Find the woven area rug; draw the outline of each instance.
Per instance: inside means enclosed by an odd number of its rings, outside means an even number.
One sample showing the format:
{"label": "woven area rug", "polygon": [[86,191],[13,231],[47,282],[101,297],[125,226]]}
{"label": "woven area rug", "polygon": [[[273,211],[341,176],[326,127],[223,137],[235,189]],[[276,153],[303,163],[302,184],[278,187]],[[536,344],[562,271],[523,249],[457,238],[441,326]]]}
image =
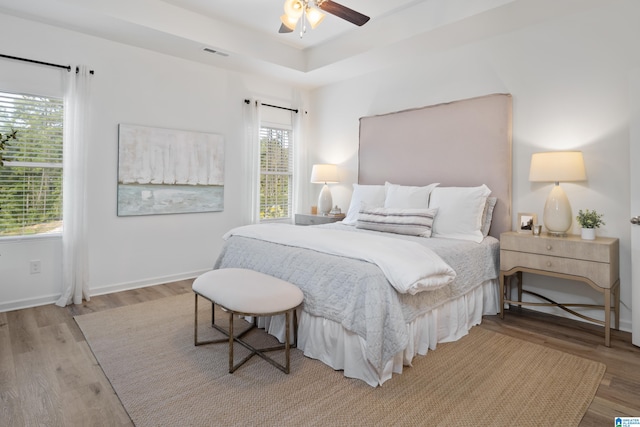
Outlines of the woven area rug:
{"label": "woven area rug", "polygon": [[[380,387],[373,388],[358,380],[349,379],[320,362],[304,357],[299,349],[291,351],[291,373],[287,375],[255,356],[233,374],[228,373],[228,348],[225,343],[194,347],[193,341],[193,294],[186,294],[75,317],[96,357],[136,426],[214,425],[313,426],[384,426],[395,425],[418,426],[567,426],[578,425],[594,396],[606,367],[602,364],[476,327],[465,337],[454,343],[440,344],[437,349],[415,359],[412,367],[405,367],[403,375],[396,375]],[[199,317],[202,327],[202,339],[219,333],[210,329],[210,304],[202,303]],[[265,340],[263,331],[255,330],[248,335],[255,340]],[[243,356],[242,347],[236,344],[236,360]]]}

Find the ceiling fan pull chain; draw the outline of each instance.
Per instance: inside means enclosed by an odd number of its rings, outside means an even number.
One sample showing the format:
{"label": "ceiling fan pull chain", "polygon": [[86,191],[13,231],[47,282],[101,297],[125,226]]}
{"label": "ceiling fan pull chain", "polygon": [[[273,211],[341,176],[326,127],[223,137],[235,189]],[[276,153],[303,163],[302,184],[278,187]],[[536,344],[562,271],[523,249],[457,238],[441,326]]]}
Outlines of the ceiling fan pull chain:
{"label": "ceiling fan pull chain", "polygon": [[306,13],[309,6],[308,5],[307,1],[306,0],[304,3],[303,9],[304,7],[304,13],[303,11],[301,19],[302,18],[300,34],[300,38],[303,38],[303,36],[306,32]]}

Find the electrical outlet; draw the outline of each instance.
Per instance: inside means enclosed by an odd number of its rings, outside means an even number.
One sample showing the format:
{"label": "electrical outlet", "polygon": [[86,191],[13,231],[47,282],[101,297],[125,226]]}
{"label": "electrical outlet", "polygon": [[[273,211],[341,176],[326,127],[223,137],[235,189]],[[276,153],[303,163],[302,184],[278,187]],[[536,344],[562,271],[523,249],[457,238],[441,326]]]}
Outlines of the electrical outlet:
{"label": "electrical outlet", "polygon": [[30,261],[30,273],[33,274],[39,274],[41,271],[41,261],[39,260],[34,260]]}

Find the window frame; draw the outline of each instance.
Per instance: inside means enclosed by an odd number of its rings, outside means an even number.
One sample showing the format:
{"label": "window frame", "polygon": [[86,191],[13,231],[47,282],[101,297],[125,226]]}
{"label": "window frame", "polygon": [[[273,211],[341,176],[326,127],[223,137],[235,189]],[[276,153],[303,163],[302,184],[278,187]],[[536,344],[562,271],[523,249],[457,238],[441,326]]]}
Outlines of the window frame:
{"label": "window frame", "polygon": [[[260,183],[259,188],[259,201],[258,206],[259,210],[258,215],[260,222],[292,222],[294,217],[293,213],[295,192],[294,193],[295,167],[295,145],[293,127],[289,124],[269,122],[270,121],[261,121],[260,126],[259,150],[260,154],[259,179]],[[288,145],[287,150],[288,159],[287,162],[288,167],[286,172],[263,170],[263,153],[262,153],[264,133],[265,129],[269,131],[282,132],[286,132],[288,136],[286,141],[282,140],[281,143]],[[270,218],[264,216],[266,209],[266,203],[263,199],[263,176],[288,176],[287,191],[287,197],[286,216]],[[285,203],[279,203],[274,205],[281,207]]]}
{"label": "window frame", "polygon": [[[18,130],[17,139],[9,141],[4,153],[4,166],[0,167],[0,178],[2,183],[6,182],[5,170],[24,168],[22,178],[41,169],[58,169],[54,177],[53,185],[44,183],[55,190],[44,197],[52,197],[55,202],[53,209],[57,217],[44,222],[60,222],[59,226],[52,230],[41,232],[25,233],[29,224],[23,220],[21,225],[16,228],[17,233],[13,234],[0,235],[0,241],[36,239],[60,237],[62,233],[63,219],[63,180],[64,166],[63,161],[64,139],[64,114],[65,104],[62,96],[43,94],[36,94],[6,89],[1,89],[0,94],[0,128],[3,134],[14,129]],[[55,115],[35,115],[27,119],[14,117],[16,102],[10,103],[7,98],[14,98],[18,100],[28,100],[23,109],[15,115],[23,114],[41,108],[47,112],[55,111]],[[16,156],[19,149],[28,156],[42,156],[43,148],[47,153],[44,158],[37,158],[31,161]],[[52,210],[47,207],[50,199],[42,206],[38,206],[35,210],[43,214]],[[21,177],[13,177],[13,183],[21,183]],[[17,210],[21,212],[30,211],[23,206]],[[21,136],[28,139],[20,141]],[[33,123],[39,125],[33,128]]]}

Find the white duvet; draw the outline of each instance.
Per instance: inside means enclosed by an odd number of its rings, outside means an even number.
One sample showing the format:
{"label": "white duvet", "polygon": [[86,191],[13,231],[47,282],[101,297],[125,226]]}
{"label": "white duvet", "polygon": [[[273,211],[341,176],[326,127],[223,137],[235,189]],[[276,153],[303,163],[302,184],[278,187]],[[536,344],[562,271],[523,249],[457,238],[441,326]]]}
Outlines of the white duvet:
{"label": "white duvet", "polygon": [[438,289],[451,283],[456,277],[456,272],[432,250],[414,242],[353,232],[323,228],[295,226],[284,224],[254,224],[233,229],[223,236],[225,240],[234,235],[286,245],[314,250],[320,252],[362,260],[376,264],[383,272],[393,287],[400,293],[416,294],[421,291]]}

